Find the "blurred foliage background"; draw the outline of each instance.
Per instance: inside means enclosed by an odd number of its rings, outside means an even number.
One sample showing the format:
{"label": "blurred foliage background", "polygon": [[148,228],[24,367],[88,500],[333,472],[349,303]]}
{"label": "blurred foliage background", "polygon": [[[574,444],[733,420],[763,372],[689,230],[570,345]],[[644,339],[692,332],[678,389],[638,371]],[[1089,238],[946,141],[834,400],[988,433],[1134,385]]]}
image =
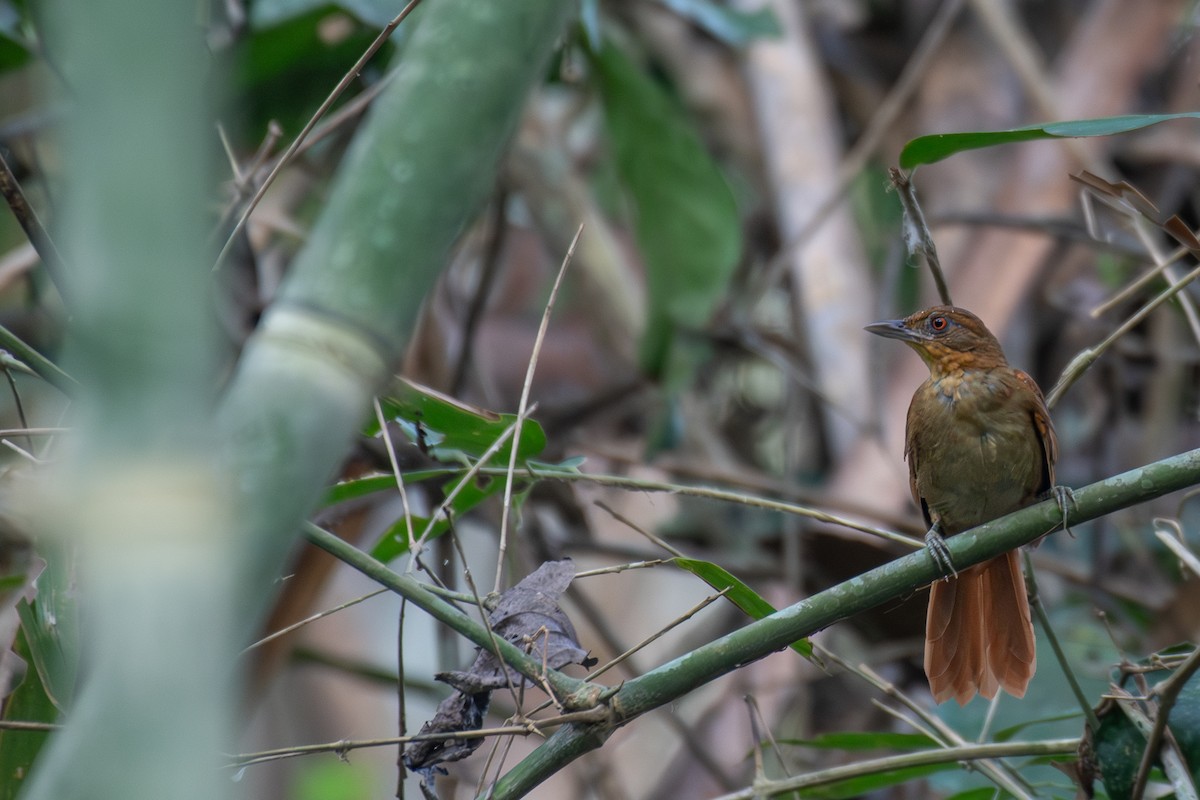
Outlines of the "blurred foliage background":
{"label": "blurred foliage background", "polygon": [[[459,417],[450,403],[396,384],[384,406],[413,513],[454,534],[432,540],[418,571],[461,591],[514,582],[547,559],[572,556],[581,570],[670,557],[656,541],[723,567],[781,607],[908,552],[863,532],[754,506],[753,497],[790,501],[898,532],[922,534],[901,455],[905,408],[925,369],[917,358],[866,335],[861,326],[935,303],[930,275],[906,251],[899,203],[886,178],[906,141],[925,134],[1010,128],[1045,121],[1199,109],[1197,10],[1181,0],[878,1],[583,0],[523,111],[485,205],[459,237],[395,372],[469,406]],[[1197,225],[1198,121],[1181,119],[1119,136],[1020,143],[967,152],[917,170],[913,178],[957,303],[976,312],[1002,340],[1010,359],[1049,389],[1074,358],[1193,267],[1168,261],[1175,244],[1126,205],[1103,202],[1070,178],[1083,170],[1136,187],[1161,213]],[[414,17],[397,27],[276,175],[243,229],[234,225],[283,152],[401,6],[394,0],[225,0],[196,4],[199,41],[207,45],[214,96],[212,150],[225,149],[229,170],[212,178],[212,241],[232,244],[214,278],[227,375],[318,219],[365,113],[405,62]],[[909,745],[891,735],[916,732],[880,690],[827,657],[821,667],[787,650],[737,671],[624,728],[534,793],[559,798],[705,798],[749,785],[756,744],[768,736],[767,775],[802,774]],[[398,637],[399,602],[382,595],[250,651],[240,752],[393,736],[417,730],[446,691],[431,676],[470,662],[470,645],[409,608]],[[1032,556],[1042,600],[1088,697],[1098,703],[1118,664],[1200,636],[1198,583],[1155,531],[1197,550],[1198,504],[1189,494],[1170,496],[1049,538]],[[1052,409],[1060,444],[1059,482],[1076,487],[1200,445],[1200,315],[1189,287],[1118,339]],[[52,236],[64,175],[56,147],[56,53],[46,47],[36,1],[0,0],[0,152]],[[603,662],[658,632],[712,592],[687,571],[661,566],[577,579],[565,602],[582,644]],[[537,405],[517,453],[579,473],[570,480],[518,481],[503,560],[497,558],[504,481],[493,475],[456,500],[453,526],[436,520],[449,485],[437,465],[477,460],[510,423],[521,404],[528,365],[556,271],[582,224],[527,395]],[[865,664],[903,695],[929,705],[920,663],[926,595],[923,591],[822,632],[819,647],[851,665]],[[253,797],[386,797],[397,782],[395,745],[262,763],[229,773]],[[964,739],[1080,736],[1083,718],[1044,640],[1039,671],[1027,697],[937,710]],[[0,324],[53,360],[61,343],[65,310],[25,232],[11,213],[0,216]],[[377,424],[342,467],[343,480],[383,477],[368,489],[331,494],[314,519],[386,559],[405,518]],[[0,620],[6,682],[5,720],[31,720],[50,679],[19,665],[37,662],[15,600],[34,596],[23,532],[0,530],[9,593]],[[314,549],[297,548],[263,635],[372,591],[374,585]],[[3,406],[7,493],[30,467],[25,429],[60,425],[62,396],[40,379],[17,372]],[[615,685],[745,622],[742,612],[719,601],[639,651],[606,678]],[[993,797],[987,779],[951,764],[931,775],[893,774],[820,796]],[[453,764],[436,789],[442,798],[468,797],[538,744],[532,736]],[[1069,779],[1049,767],[1028,767],[1031,796],[1074,797]],[[0,758],[28,759],[44,734],[0,730]],[[660,485],[720,487],[736,495],[723,501],[649,489]],[[476,54],[449,51],[432,69],[469,75]],[[498,692],[488,726],[517,711]],[[395,270],[406,269],[403,241],[395,243]]]}

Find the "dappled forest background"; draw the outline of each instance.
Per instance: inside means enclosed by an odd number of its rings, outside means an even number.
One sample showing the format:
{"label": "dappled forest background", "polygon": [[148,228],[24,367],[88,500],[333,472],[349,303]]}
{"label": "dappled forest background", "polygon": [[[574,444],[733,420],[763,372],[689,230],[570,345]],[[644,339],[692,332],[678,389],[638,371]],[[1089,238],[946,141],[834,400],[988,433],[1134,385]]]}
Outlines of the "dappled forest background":
{"label": "dappled forest background", "polygon": [[[1200,110],[1200,46],[1195,5],[1177,0],[954,0],[717,2],[713,0],[584,0],[561,34],[543,78],[525,102],[485,201],[462,231],[394,371],[405,379],[384,392],[390,443],[364,408],[364,434],[338,473],[340,482],[411,472],[403,500],[393,484],[321,503],[312,520],[366,551],[388,552],[394,568],[468,595],[508,587],[546,561],[572,557],[579,572],[635,564],[574,581],[563,602],[581,645],[603,664],[669,627],[598,680],[615,686],[748,622],[745,613],[721,598],[693,572],[657,560],[679,555],[718,565],[781,608],[911,551],[869,529],[923,535],[901,458],[905,408],[926,367],[911,352],[862,331],[868,322],[907,315],[938,300],[923,259],[908,252],[899,199],[888,177],[907,141],[926,134],[1007,129],[1041,122]],[[1072,361],[1195,266],[1138,206],[1072,180],[1083,171],[1136,188],[1160,216],[1197,226],[1200,121],[1183,118],[1117,136],[1022,142],[960,153],[911,174],[954,299],[986,321],[1013,361],[1049,390]],[[357,73],[293,154],[282,155],[402,5],[394,0],[227,0],[199,4],[197,47],[205,46],[216,105],[206,153],[178,153],[214,164],[209,202],[215,307],[221,335],[221,381],[279,292],[344,169],[346,151],[390,81],[404,72],[412,29],[438,0],[425,0]],[[727,675],[629,724],[532,793],[543,798],[707,798],[738,791],[755,777],[805,774],[915,746],[902,736],[932,731],[906,704],[933,710],[921,666],[926,593],[922,590],[820,632],[813,661],[785,650]],[[432,676],[470,664],[474,646],[385,592],[247,651],[238,754],[228,754],[228,779],[252,797],[385,797],[396,791],[398,746],[366,743],[417,731],[449,691]],[[1086,697],[1098,704],[1120,664],[1200,636],[1198,582],[1156,532],[1197,550],[1198,501],[1177,493],[1050,537],[1032,555],[1041,599]],[[1190,286],[1113,341],[1055,403],[1060,483],[1078,487],[1200,445],[1200,315]],[[0,151],[52,239],[64,183],[55,130],[70,94],[36,3],[0,2]],[[437,521],[450,484],[441,469],[487,458],[420,415],[436,391],[490,424],[529,406],[539,432],[525,453],[558,476],[517,480],[507,513],[503,470],[475,482],[417,560],[383,545],[403,529],[405,509]],[[962,741],[1079,737],[1084,717],[1041,633],[1038,672],[1027,696],[932,711]],[[68,315],[40,252],[12,213],[0,217],[0,324],[52,360],[61,349]],[[6,485],[54,460],[70,414],[58,388],[18,371],[4,405]],[[308,545],[294,548],[261,636],[374,591],[377,584]],[[992,796],[988,777],[950,764],[845,785],[825,797]],[[435,781],[439,798],[474,797],[543,741],[510,733],[489,740]],[[30,581],[44,553],[14,531],[8,592],[0,621],[5,649],[18,637],[17,599],[37,596]],[[1074,797],[1070,778],[1051,767],[1014,762],[1030,796]],[[485,727],[530,711],[544,693],[496,691]],[[450,50],[419,69],[470,74],[475,54]],[[0,751],[26,748],[34,732],[0,729]],[[10,656],[0,666],[8,690],[33,674]],[[254,758],[256,752],[327,743],[323,751]],[[856,528],[793,513],[797,505],[853,521]],[[406,270],[406,242],[394,241],[395,270]],[[21,720],[29,707],[7,702],[4,719]],[[563,260],[562,286],[546,311]]]}

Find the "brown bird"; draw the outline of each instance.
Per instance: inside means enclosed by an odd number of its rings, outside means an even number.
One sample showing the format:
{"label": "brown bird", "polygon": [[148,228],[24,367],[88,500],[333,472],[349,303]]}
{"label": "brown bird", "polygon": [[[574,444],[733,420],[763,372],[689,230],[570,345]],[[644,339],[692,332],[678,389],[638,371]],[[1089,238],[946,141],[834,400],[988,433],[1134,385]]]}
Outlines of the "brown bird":
{"label": "brown bird", "polygon": [[1035,641],[1023,574],[1017,550],[958,572],[952,567],[941,535],[954,535],[1038,501],[1053,489],[1057,441],[1042,393],[1030,375],[1009,366],[997,339],[973,313],[953,306],[935,306],[903,319],[874,323],[865,330],[907,343],[929,367],[930,377],[916,390],[907,413],[905,458],[908,462],[911,492],[930,528],[926,541],[933,557],[954,576],[932,584],[928,610],[924,664],[936,703],[952,697],[963,706],[978,693],[992,699],[999,688],[1022,698],[1035,671]]}

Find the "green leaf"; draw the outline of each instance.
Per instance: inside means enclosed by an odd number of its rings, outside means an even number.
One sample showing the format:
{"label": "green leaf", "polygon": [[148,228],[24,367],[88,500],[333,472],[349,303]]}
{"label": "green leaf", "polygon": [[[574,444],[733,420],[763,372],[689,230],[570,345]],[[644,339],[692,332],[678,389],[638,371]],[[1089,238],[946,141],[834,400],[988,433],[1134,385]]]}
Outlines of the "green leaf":
{"label": "green leaf", "polygon": [[[24,721],[54,723],[58,717],[58,712],[44,688],[37,672],[32,666],[32,658],[23,629],[18,629],[12,651],[27,664],[26,674],[6,700],[4,718],[8,721]],[[14,800],[49,734],[45,732],[18,730],[0,730],[0,800]]]}
{"label": "green leaf", "polygon": [[619,173],[631,201],[635,230],[647,272],[648,320],[640,354],[644,371],[658,377],[667,361],[677,328],[692,329],[705,325],[729,283],[741,251],[741,230],[734,195],[681,109],[661,87],[644,74],[609,42],[590,54],[605,111],[607,126]]}
{"label": "green leaf", "polygon": [[305,763],[293,780],[292,796],[298,800],[355,800],[379,795],[379,788],[372,779],[370,768],[364,763],[353,764],[346,760]]}
{"label": "green leaf", "polygon": [[0,0],[0,71],[5,71],[25,65],[31,60],[35,44],[29,33],[34,27],[29,15],[29,10],[24,2],[7,2]]}
{"label": "green leaf", "polygon": [[[1095,752],[1098,763],[1103,765],[1103,782],[1108,795],[1115,800],[1130,797],[1137,772],[1146,743],[1145,737],[1115,705],[1103,717],[1095,739]],[[1180,692],[1172,709],[1168,727],[1174,735],[1184,759],[1192,771],[1192,780],[1200,784],[1200,674],[1194,674]]]}
{"label": "green leaf", "polygon": [[37,594],[33,601],[19,600],[16,607],[29,648],[31,665],[36,670],[41,683],[50,699],[58,709],[65,711],[70,708],[75,693],[79,656],[78,651],[79,641],[78,611],[73,583],[71,558],[67,548],[45,544],[42,550],[48,564],[36,580]]}
{"label": "green leaf", "polygon": [[659,0],[662,4],[681,16],[690,20],[715,38],[735,47],[740,47],[757,38],[782,36],[782,30],[773,12],[768,6],[752,11],[742,11],[707,0]]}
{"label": "green leaf", "polygon": [[[462,403],[428,388],[404,381],[395,395],[380,399],[385,418],[400,422],[408,435],[419,446],[427,447],[434,457],[444,461],[478,460],[515,422],[518,416],[511,414],[500,414]],[[517,452],[519,464],[541,452],[547,443],[544,431],[536,421],[527,418],[522,424]],[[511,440],[496,451],[489,460],[489,465],[508,466],[512,445]],[[376,435],[379,431],[377,422],[372,421],[367,428],[366,435]]]}
{"label": "green leaf", "polygon": [[[505,478],[489,476],[480,476],[463,485],[451,501],[445,513],[440,514],[429,529],[426,540],[433,540],[449,530],[454,521],[476,507],[485,499],[501,492],[505,484]],[[403,517],[392,524],[371,550],[371,556],[385,564],[409,550],[408,524]],[[429,518],[414,515],[412,519],[413,536],[420,537],[429,525]],[[528,489],[530,484],[522,479],[517,479],[514,489],[514,497]],[[447,497],[462,480],[457,478],[442,486]]]}
{"label": "green leaf", "polygon": [[[330,3],[319,3],[297,15],[289,15],[282,8],[269,25],[265,23],[252,27],[251,34],[237,44],[233,52],[234,67],[232,73],[236,107],[248,109],[248,117],[243,123],[244,137],[255,147],[269,122],[275,120],[290,134],[296,133],[377,36],[378,29],[364,25],[351,14]],[[372,61],[372,65],[384,64],[394,46],[389,42]],[[349,99],[352,94],[346,93],[335,107]]]}
{"label": "green leaf", "polygon": [[1028,720],[998,731],[993,736],[993,740],[997,742],[1007,742],[1021,732],[1030,727],[1040,724],[1047,724],[1067,720],[1076,719],[1082,716],[1082,711],[1075,710],[1051,716]]}
{"label": "green leaf", "polygon": [[[385,418],[398,422],[412,441],[439,460],[456,464],[477,463],[516,422],[517,415],[500,414],[462,403],[428,388],[404,381],[393,395],[380,400]],[[455,492],[462,480],[463,470],[458,466],[452,470],[432,469],[405,473],[405,484],[447,475],[451,478],[440,487],[446,496],[454,495],[446,510],[430,526],[428,518],[414,516],[412,520],[413,535],[419,537],[428,528],[427,539],[436,538],[449,530],[454,521],[504,489],[505,478],[491,475],[477,475]],[[325,501],[332,503],[395,488],[395,476],[377,475],[338,484],[329,491]],[[409,550],[408,522],[402,518],[392,524],[372,549],[371,556],[386,564]],[[526,418],[522,424],[517,451],[518,464],[522,466],[545,448],[545,432],[536,421]],[[511,439],[489,456],[486,466],[496,468],[507,468],[513,445]],[[518,478],[516,492],[524,492],[530,486],[528,479]],[[367,425],[367,435],[377,435],[380,429],[376,420]]]}
{"label": "green leaf", "polygon": [[[710,562],[686,558],[678,557],[671,560],[673,564],[697,576],[719,591],[727,590],[726,597],[751,618],[758,621],[776,612],[774,607],[740,580],[724,569]],[[807,659],[813,659],[813,650],[811,644],[806,638],[792,644],[791,648]]]}
{"label": "green leaf", "polygon": [[900,750],[918,750],[940,747],[939,743],[924,734],[892,733],[887,732],[833,732],[810,739],[780,739],[780,743],[813,748],[857,751],[883,749]]}
{"label": "green leaf", "polygon": [[1200,112],[1148,115],[1131,115],[1047,123],[1008,130],[952,133],[927,135],[909,141],[902,150],[899,161],[902,168],[910,170],[922,164],[931,164],[962,151],[1018,142],[1043,139],[1106,136],[1124,133],[1175,119],[1200,119]]}
{"label": "green leaf", "polygon": [[[373,474],[365,477],[342,481],[329,488],[322,503],[325,507],[349,500],[362,498],[378,492],[394,490],[396,486],[395,476],[389,474]],[[525,466],[536,474],[536,477],[553,480],[559,475],[575,476],[579,474],[578,467],[587,460],[584,456],[567,458],[558,463],[541,462],[530,459],[525,462]],[[413,470],[401,473],[406,485],[442,477],[461,475],[466,471],[464,467],[456,465],[419,470]]]}

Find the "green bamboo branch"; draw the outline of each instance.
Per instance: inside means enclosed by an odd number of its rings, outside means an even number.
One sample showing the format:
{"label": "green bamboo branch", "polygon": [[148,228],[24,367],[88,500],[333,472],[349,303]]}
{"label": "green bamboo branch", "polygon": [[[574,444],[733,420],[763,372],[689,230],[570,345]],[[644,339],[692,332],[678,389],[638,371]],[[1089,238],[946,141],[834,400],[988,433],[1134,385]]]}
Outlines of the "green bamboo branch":
{"label": "green bamboo branch", "polygon": [[[508,800],[521,797],[582,754],[600,746],[616,728],[746,664],[762,658],[835,623],[902,596],[942,576],[936,565],[925,551],[910,554],[829,589],[698,648],[628,682],[607,700],[612,712],[609,724],[566,725],[504,776],[487,795],[494,800]],[[1200,483],[1200,448],[1109,478],[1074,491],[1075,502],[1066,510],[1068,524],[1076,525],[1155,498]],[[1045,501],[947,539],[954,563],[961,569],[1029,543],[1063,526],[1063,512],[1054,501]]]}
{"label": "green bamboo branch", "polygon": [[1024,566],[1033,613],[1041,627],[1070,688],[1080,706],[1090,732],[1094,735],[1100,730],[1100,720],[1084,692],[1055,631],[1041,598],[1031,558],[1027,551],[1024,555]]}
{"label": "green bamboo branch", "polygon": [[[535,480],[553,480],[567,482],[579,482],[643,492],[660,492],[674,495],[694,497],[809,518],[821,522],[862,532],[875,537],[917,549],[925,546],[921,539],[864,523],[858,520],[835,514],[809,506],[725,488],[643,478],[633,476],[579,471],[552,466],[528,464],[515,469],[514,477]],[[458,466],[442,466],[403,472],[404,481],[416,481],[446,475],[461,475],[468,470]],[[507,477],[509,470],[505,467],[480,466],[475,472],[480,475]],[[393,488],[394,478],[390,475],[357,479],[362,484],[379,480],[379,488]]]}

